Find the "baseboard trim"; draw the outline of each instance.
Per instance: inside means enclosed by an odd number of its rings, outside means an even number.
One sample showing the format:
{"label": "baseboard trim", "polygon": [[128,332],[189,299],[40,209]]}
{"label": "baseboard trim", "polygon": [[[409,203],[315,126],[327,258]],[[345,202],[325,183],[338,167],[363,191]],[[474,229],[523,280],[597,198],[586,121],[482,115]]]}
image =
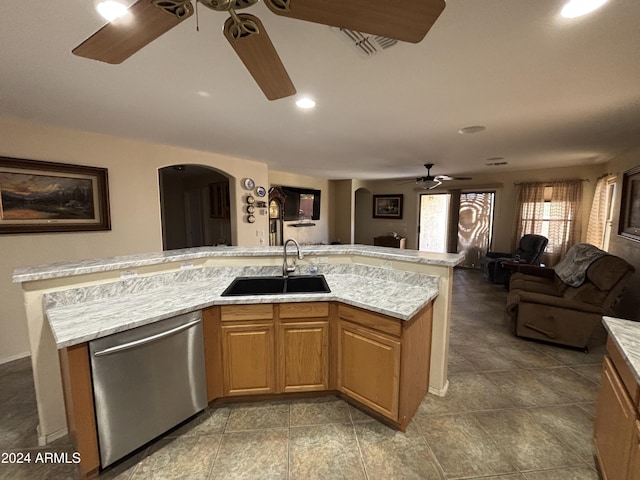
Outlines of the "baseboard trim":
{"label": "baseboard trim", "polygon": [[439,389],[432,386],[429,386],[428,393],[438,396],[442,397],[446,396],[449,386],[449,380],[447,380],[443,388]]}
{"label": "baseboard trim", "polygon": [[40,424],[36,427],[38,439],[38,446],[45,446],[50,443],[65,436],[69,433],[67,428],[65,428],[47,435],[41,435]]}
{"label": "baseboard trim", "polygon": [[13,361],[25,358],[30,356],[30,352],[29,351],[19,354],[8,357],[0,359],[0,365],[7,363],[9,363]]}

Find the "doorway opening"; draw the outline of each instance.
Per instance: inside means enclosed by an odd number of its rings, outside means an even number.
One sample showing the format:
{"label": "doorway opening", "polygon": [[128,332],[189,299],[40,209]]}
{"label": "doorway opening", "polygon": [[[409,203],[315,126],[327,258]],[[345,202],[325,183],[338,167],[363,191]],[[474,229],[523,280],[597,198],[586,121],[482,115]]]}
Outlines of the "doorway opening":
{"label": "doorway opening", "polygon": [[163,247],[164,250],[216,245],[233,245],[230,211],[229,178],[224,174],[210,167],[189,164],[187,165],[173,165],[159,169],[159,182]]}
{"label": "doorway opening", "polygon": [[419,232],[418,245],[419,250],[444,253],[460,253],[465,255],[465,260],[459,266],[474,268],[479,268],[479,259],[484,256],[491,246],[494,216],[495,192],[471,192],[451,191],[447,193],[420,194],[419,215]]}

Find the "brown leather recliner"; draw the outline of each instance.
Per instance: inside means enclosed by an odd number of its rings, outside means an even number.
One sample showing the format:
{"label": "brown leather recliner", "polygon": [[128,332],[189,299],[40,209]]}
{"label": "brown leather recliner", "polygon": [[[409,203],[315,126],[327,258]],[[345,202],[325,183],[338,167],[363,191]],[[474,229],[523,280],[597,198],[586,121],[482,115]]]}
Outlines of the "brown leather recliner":
{"label": "brown leather recliner", "polygon": [[[506,314],[515,322],[515,334],[519,336],[574,347],[586,349],[593,334],[601,325],[603,315],[614,315],[613,308],[617,302],[635,268],[620,257],[610,255],[587,244],[578,244],[569,249],[563,269],[564,282],[554,269],[534,267],[513,274],[510,281],[510,291],[507,298]],[[567,268],[579,268],[579,262],[573,261],[572,250],[579,246],[596,255],[583,264],[583,272],[567,280]],[[568,272],[570,277],[575,272]],[[568,285],[567,281],[577,286]]]}

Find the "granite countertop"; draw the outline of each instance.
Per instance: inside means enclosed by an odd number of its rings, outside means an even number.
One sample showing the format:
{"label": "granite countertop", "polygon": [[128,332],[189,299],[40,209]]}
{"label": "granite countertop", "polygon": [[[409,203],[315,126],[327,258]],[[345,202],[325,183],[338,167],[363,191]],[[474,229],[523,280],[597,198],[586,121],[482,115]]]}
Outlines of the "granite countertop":
{"label": "granite countertop", "polygon": [[604,317],[603,322],[610,336],[620,351],[625,361],[630,368],[635,377],[636,381],[640,384],[640,322],[609,317]]}
{"label": "granite countertop", "polygon": [[[239,247],[202,247],[113,257],[109,258],[67,262],[16,268],[13,273],[13,282],[17,283],[123,269],[173,262],[182,262],[213,257],[263,257],[282,256],[283,247]],[[356,255],[408,262],[453,267],[459,264],[464,258],[462,254],[428,252],[363,245],[330,245],[302,246],[301,251],[306,255],[328,256],[333,255]]]}
{"label": "granite countertop", "polygon": [[255,295],[224,297],[220,295],[236,276],[246,276],[246,269],[263,269],[263,273],[272,274],[280,267],[236,267],[193,269],[194,273],[202,273],[182,281],[170,280],[139,291],[134,288],[120,292],[117,287],[100,286],[104,291],[97,296],[94,291],[88,294],[89,287],[72,292],[60,292],[64,301],[45,299],[45,310],[58,348],[66,347],[214,305],[260,303],[304,302],[311,301],[338,301],[403,320],[409,320],[437,296],[439,289],[439,276],[396,271],[377,267],[350,264],[337,266],[326,266],[323,273],[332,292],[324,294]]}

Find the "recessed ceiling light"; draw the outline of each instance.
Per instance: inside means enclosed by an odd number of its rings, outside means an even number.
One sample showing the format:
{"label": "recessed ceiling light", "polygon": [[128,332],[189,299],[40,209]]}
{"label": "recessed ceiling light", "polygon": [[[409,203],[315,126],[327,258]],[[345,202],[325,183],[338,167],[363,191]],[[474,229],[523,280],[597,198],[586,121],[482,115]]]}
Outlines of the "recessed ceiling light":
{"label": "recessed ceiling light", "polygon": [[484,126],[477,125],[473,126],[469,126],[459,129],[458,132],[460,134],[472,134],[480,132],[485,130],[487,128]]}
{"label": "recessed ceiling light", "polygon": [[205,91],[198,91],[195,93],[199,96],[204,97],[209,97],[212,95],[209,92]]}
{"label": "recessed ceiling light", "polygon": [[569,0],[561,10],[561,15],[566,18],[574,18],[585,15],[603,6],[608,0]]}
{"label": "recessed ceiling light", "polygon": [[96,9],[101,16],[110,22],[125,15],[127,11],[127,7],[120,3],[113,0],[107,0],[97,4]]}
{"label": "recessed ceiling light", "polygon": [[316,106],[316,102],[312,99],[308,97],[302,97],[295,102],[298,107],[302,109],[311,109],[315,107]]}

